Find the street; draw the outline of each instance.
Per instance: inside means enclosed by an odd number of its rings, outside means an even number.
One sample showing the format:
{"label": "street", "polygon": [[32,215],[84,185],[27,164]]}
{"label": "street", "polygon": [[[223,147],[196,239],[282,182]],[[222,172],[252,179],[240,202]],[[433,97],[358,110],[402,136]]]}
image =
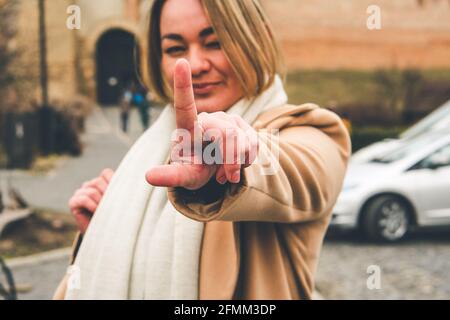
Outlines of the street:
{"label": "street", "polygon": [[[316,282],[317,288],[326,299],[450,299],[450,228],[438,230],[429,230],[417,232],[400,244],[375,244],[362,240],[360,236],[349,234],[332,233],[326,238],[320,260]],[[381,272],[380,277],[381,288],[370,290],[366,285],[368,277],[367,268],[374,265],[379,267]]]}

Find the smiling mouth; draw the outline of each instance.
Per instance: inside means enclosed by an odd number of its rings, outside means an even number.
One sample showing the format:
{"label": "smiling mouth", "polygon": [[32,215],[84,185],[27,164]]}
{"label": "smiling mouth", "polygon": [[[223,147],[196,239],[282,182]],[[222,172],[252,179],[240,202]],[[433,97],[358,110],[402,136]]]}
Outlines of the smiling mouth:
{"label": "smiling mouth", "polygon": [[212,82],[208,83],[201,83],[193,84],[194,93],[197,94],[205,94],[209,93],[219,85],[220,85],[220,82]]}
{"label": "smiling mouth", "polygon": [[202,88],[210,86],[212,86],[220,84],[220,82],[208,82],[206,83],[194,83],[193,86],[195,88]]}

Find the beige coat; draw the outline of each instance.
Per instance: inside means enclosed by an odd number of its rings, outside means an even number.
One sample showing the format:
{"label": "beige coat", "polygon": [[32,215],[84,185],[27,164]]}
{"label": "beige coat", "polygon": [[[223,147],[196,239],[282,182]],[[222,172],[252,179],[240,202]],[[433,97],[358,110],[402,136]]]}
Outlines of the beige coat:
{"label": "beige coat", "polygon": [[[222,186],[213,181],[200,190],[190,191],[179,188],[168,188],[168,198],[177,210],[188,217],[205,223],[200,258],[199,299],[311,299],[314,286],[314,277],[322,244],[331,216],[331,212],[342,186],[351,149],[350,138],[344,125],[337,115],[313,104],[304,104],[299,106],[289,105],[270,110],[260,115],[253,125],[254,129],[279,129],[279,136],[271,141],[262,139],[260,156],[268,158],[278,153],[280,166],[275,174],[261,175],[263,164],[255,163],[244,169],[241,181],[238,185],[227,184]],[[55,294],[55,299],[63,299],[67,281],[65,276]],[[74,257],[82,239],[78,236],[74,246]]]}

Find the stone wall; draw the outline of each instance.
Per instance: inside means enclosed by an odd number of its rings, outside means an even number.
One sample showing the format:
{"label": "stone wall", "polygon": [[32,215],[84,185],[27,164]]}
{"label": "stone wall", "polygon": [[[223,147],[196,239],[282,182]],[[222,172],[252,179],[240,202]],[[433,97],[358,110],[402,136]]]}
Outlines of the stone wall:
{"label": "stone wall", "polygon": [[[288,65],[291,69],[300,68],[321,68],[326,69],[347,68],[366,69],[400,67],[435,68],[450,67],[450,0],[338,0],[261,0],[283,45]],[[380,6],[382,29],[369,31],[366,26],[367,7],[372,4]]]}

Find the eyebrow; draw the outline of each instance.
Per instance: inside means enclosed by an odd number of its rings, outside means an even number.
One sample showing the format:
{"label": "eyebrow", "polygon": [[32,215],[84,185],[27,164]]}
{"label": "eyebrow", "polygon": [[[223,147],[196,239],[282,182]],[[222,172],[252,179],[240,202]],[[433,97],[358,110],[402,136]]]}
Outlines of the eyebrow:
{"label": "eyebrow", "polygon": [[[171,33],[163,36],[162,36],[161,40],[168,39],[179,41],[183,41],[183,37],[181,35],[173,33]],[[211,27],[209,27],[204,29],[199,33],[199,37],[202,38],[203,38],[215,33],[213,28]]]}
{"label": "eyebrow", "polygon": [[214,29],[211,27],[209,27],[204,29],[199,33],[199,37],[203,38],[204,37],[208,36],[212,34],[214,34]]}

